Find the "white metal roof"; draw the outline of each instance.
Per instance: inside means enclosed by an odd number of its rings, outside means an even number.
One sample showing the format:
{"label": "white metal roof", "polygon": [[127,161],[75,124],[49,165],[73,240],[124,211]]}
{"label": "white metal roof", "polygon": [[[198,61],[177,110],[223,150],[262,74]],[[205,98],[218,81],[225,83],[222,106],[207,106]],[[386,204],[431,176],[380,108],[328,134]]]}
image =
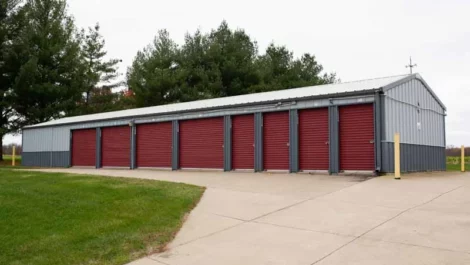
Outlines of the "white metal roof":
{"label": "white metal roof", "polygon": [[25,127],[26,128],[49,126],[54,126],[63,124],[85,122],[89,122],[101,120],[115,119],[156,114],[155,115],[175,112],[222,107],[227,107],[234,105],[269,102],[280,100],[298,99],[307,97],[322,96],[363,91],[368,90],[379,89],[408,77],[410,75],[395,76],[348,82],[315,86],[290,89],[252,94],[195,101],[191,102],[179,103],[149,107],[110,112],[79,116],[63,118]]}

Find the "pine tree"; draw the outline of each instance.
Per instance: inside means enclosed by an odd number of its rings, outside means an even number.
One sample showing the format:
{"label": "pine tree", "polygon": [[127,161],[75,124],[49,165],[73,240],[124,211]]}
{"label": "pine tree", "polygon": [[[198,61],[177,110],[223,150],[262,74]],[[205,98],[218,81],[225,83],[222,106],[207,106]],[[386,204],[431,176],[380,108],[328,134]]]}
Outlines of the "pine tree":
{"label": "pine tree", "polygon": [[[21,0],[0,0],[0,146],[3,145],[3,137],[12,131],[10,123],[14,113],[12,108],[14,107],[11,96],[11,91],[13,83],[15,79],[15,74],[18,70],[18,63],[11,57],[12,53],[13,44],[16,40],[17,34],[20,30],[24,21],[21,13],[18,7]],[[2,154],[0,154],[0,161],[4,160]]]}
{"label": "pine tree", "polygon": [[[85,82],[84,91],[85,95],[84,102],[85,107],[80,109],[81,114],[95,113],[98,110],[94,110],[95,106],[90,106],[93,104],[102,104],[102,99],[93,100],[94,96],[98,97],[103,96],[113,96],[112,89],[116,88],[122,85],[123,81],[115,81],[119,77],[118,68],[118,63],[122,62],[122,60],[116,59],[105,60],[107,53],[104,48],[105,46],[105,42],[99,31],[100,27],[98,23],[94,28],[89,28],[87,34],[82,30],[83,41],[81,49],[85,67]],[[101,105],[98,109],[102,109]],[[111,103],[114,101],[107,101]]]}
{"label": "pine tree", "polygon": [[15,57],[20,66],[12,88],[17,119],[15,123],[16,128],[20,128],[25,125],[39,123],[62,117],[75,110],[82,96],[84,80],[84,67],[80,55],[80,43],[73,20],[67,13],[66,0],[27,0],[23,8],[25,15],[26,24],[19,34],[18,40],[15,44]]}

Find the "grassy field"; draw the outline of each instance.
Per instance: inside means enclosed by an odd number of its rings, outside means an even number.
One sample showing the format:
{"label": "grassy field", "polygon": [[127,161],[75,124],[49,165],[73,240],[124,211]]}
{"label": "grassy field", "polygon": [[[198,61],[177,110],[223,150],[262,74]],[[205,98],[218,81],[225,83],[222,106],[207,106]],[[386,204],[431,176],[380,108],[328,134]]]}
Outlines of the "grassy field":
{"label": "grassy field", "polygon": [[[461,169],[461,159],[460,157],[448,156],[446,162],[448,171],[460,171]],[[465,167],[466,171],[470,171],[470,157],[468,156],[466,156],[464,160],[465,162]]]}
{"label": "grassy field", "polygon": [[[3,161],[0,162],[0,166],[11,166],[12,162],[12,156],[10,155],[3,155]],[[15,156],[15,161],[16,165],[21,165],[21,156]]]}
{"label": "grassy field", "polygon": [[5,168],[0,170],[0,264],[70,265],[101,264],[124,264],[147,254],[160,251],[174,236],[181,226],[186,214],[196,205],[205,189],[189,185],[145,180],[98,177],[91,176],[13,171]]}

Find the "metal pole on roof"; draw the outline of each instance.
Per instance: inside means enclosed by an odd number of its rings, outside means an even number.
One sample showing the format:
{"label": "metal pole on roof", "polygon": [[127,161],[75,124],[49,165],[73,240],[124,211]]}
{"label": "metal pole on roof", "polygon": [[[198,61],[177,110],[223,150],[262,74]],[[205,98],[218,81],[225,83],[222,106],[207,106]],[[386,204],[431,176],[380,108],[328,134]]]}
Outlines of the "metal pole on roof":
{"label": "metal pole on roof", "polygon": [[410,61],[409,65],[406,65],[406,68],[410,68],[410,74],[413,74],[413,68],[418,66],[416,65],[418,64],[413,64],[412,61],[411,55],[410,57]]}

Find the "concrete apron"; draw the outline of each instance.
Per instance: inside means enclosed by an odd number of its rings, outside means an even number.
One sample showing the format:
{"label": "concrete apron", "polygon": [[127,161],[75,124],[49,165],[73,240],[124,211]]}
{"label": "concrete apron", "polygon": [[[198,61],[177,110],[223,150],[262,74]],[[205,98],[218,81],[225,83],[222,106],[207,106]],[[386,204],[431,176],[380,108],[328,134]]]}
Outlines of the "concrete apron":
{"label": "concrete apron", "polygon": [[181,230],[165,252],[149,256],[131,263],[135,265],[156,264],[320,264],[470,264],[470,174],[448,173],[429,173],[405,175],[399,182],[391,176],[377,177],[365,181],[361,178],[345,176],[330,176],[299,174],[264,174],[209,172],[177,172],[66,169],[54,171],[114,176],[136,177],[189,183],[208,187],[200,203],[192,212]]}

